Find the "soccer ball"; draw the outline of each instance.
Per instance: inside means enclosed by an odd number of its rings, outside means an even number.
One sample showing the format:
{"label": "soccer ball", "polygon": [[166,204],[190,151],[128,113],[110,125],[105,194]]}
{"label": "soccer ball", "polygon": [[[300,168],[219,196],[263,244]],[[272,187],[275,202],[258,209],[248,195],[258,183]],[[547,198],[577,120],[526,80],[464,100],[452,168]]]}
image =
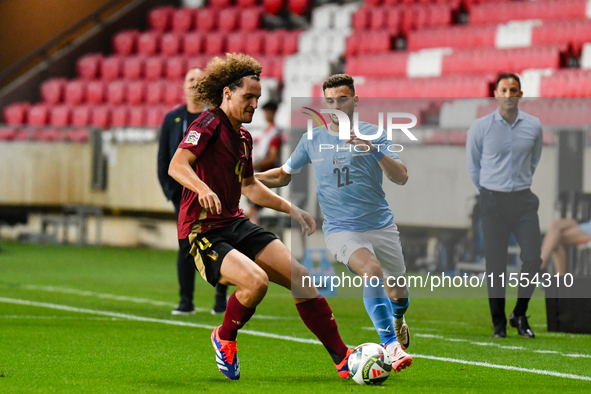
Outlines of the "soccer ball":
{"label": "soccer ball", "polygon": [[392,364],[391,359],[387,351],[380,345],[373,343],[365,343],[355,348],[349,357],[348,362],[349,371],[353,380],[360,385],[369,384],[369,385],[380,384],[386,380],[392,371]]}

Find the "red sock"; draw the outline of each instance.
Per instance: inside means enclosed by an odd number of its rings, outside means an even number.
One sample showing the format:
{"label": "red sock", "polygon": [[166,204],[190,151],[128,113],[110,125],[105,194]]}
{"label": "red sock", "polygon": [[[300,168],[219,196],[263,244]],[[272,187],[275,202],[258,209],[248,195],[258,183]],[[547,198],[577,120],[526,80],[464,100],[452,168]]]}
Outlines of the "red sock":
{"label": "red sock", "polygon": [[249,308],[241,304],[237,299],[234,292],[228,300],[224,319],[219,331],[219,335],[220,339],[233,341],[236,340],[238,330],[244,326],[250,319],[257,308]]}
{"label": "red sock", "polygon": [[325,347],[333,359],[335,364],[339,364],[346,356],[348,349],[342,340],[334,317],[331,309],[324,297],[320,296],[296,305],[301,318],[310,331],[315,334]]}

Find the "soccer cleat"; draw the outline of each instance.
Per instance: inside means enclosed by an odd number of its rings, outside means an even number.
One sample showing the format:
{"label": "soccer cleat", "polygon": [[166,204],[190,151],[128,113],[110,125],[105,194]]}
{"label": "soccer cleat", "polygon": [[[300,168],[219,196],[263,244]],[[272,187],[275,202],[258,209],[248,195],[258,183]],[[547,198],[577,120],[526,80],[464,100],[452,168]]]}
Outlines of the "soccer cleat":
{"label": "soccer cleat", "polygon": [[335,364],[335,366],[340,377],[344,379],[350,379],[350,374],[348,364],[348,360],[354,349],[348,349],[346,356],[339,364]]}
{"label": "soccer cleat", "polygon": [[409,329],[404,317],[402,318],[402,322],[400,325],[396,325],[394,326],[396,337],[401,346],[402,349],[405,350],[409,347],[410,343],[410,336]]}
{"label": "soccer cleat", "polygon": [[392,370],[395,372],[399,372],[408,367],[412,366],[412,357],[406,353],[398,342],[396,342],[390,347],[389,352],[392,363]]}
{"label": "soccer cleat", "polygon": [[214,329],[211,335],[212,344],[216,353],[216,361],[218,369],[230,380],[238,380],[240,377],[239,361],[236,354],[238,350],[236,346],[236,341],[230,341],[219,339],[219,330],[221,326]]}

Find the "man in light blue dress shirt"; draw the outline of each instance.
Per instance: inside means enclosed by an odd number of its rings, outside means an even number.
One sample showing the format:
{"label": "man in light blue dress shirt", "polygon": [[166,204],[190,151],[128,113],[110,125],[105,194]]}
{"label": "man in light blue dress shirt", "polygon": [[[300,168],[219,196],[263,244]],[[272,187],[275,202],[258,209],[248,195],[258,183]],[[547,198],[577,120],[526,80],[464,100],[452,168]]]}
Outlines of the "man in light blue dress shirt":
{"label": "man in light blue dress shirt", "polygon": [[[506,337],[505,287],[500,283],[504,274],[504,284],[509,283],[506,273],[508,258],[508,241],[513,232],[521,249],[520,257],[523,262],[519,278],[526,277],[530,280],[539,272],[541,261],[541,238],[538,214],[539,199],[530,190],[533,174],[540,159],[543,142],[543,134],[540,119],[518,110],[518,101],[523,94],[519,79],[515,74],[506,73],[498,77],[494,94],[499,103],[499,109],[490,114],[475,121],[469,129],[466,146],[468,171],[479,193],[480,212],[482,221],[483,239],[487,275],[493,274],[493,280],[488,283],[489,304],[494,326],[493,337]],[[526,316],[527,307],[535,286],[522,287],[520,282],[517,304],[510,317],[509,321],[512,326],[517,328],[519,335],[534,339],[534,334],[529,325]]]}

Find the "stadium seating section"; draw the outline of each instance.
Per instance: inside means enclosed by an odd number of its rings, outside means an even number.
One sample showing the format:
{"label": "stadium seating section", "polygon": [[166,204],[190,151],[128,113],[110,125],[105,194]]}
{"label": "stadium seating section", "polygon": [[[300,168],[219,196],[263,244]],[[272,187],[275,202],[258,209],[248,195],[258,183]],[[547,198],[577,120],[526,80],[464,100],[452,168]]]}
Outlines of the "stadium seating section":
{"label": "stadium seating section", "polygon": [[[521,73],[527,82],[526,95],[541,97],[591,97],[591,3],[587,0],[549,0],[527,1],[490,0],[368,0],[361,5],[355,3],[315,5],[309,0],[210,0],[205,8],[159,7],[149,11],[147,31],[123,30],[113,35],[111,54],[87,54],[76,61],[76,79],[53,78],[41,83],[39,103],[14,103],[4,108],[4,125],[0,130],[0,140],[88,141],[88,128],[158,127],[167,111],[184,102],[183,77],[189,68],[205,66],[212,57],[227,52],[243,52],[256,57],[263,66],[263,77],[283,84],[283,103],[278,114],[287,123],[291,97],[320,96],[322,80],[340,67],[357,78],[358,95],[368,97],[449,97],[445,100],[434,100],[441,112],[441,127],[453,128],[454,118],[446,122],[456,105],[453,98],[490,97],[494,80],[502,72]],[[590,100],[579,100],[574,108],[565,101],[546,99],[524,104],[546,124],[589,124]],[[310,20],[309,28],[304,30],[264,29],[265,17],[277,18],[286,13]],[[465,131],[423,135],[423,143],[465,143]],[[490,105],[473,102],[474,116],[486,113]],[[424,101],[410,110],[427,111]],[[546,136],[545,143],[552,143],[551,137]]]}

